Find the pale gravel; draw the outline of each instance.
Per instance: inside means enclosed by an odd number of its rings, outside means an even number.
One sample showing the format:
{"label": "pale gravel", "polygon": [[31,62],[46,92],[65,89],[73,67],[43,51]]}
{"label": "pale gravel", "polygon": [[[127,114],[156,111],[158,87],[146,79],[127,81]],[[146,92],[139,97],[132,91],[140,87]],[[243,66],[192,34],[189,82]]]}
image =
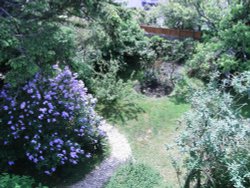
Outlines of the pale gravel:
{"label": "pale gravel", "polygon": [[120,133],[119,133],[118,129],[113,126],[108,124],[104,121],[100,128],[102,130],[106,132],[108,141],[110,145],[111,149],[111,153],[109,157],[107,158],[98,166],[91,172],[82,180],[73,185],[66,187],[69,188],[103,188],[103,187],[114,173],[119,166],[125,163],[131,159],[132,159],[132,154],[130,146],[125,136]]}

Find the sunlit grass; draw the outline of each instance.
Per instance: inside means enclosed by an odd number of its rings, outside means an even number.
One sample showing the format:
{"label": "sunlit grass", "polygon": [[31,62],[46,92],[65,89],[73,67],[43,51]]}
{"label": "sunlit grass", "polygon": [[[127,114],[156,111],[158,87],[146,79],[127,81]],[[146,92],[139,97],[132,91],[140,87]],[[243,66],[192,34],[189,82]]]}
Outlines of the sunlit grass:
{"label": "sunlit grass", "polygon": [[[137,119],[129,120],[125,122],[119,122],[119,128],[122,133],[126,135],[131,145],[132,149],[133,155],[136,161],[143,163],[150,166],[158,171],[164,178],[166,185],[175,187],[177,184],[177,179],[175,171],[172,166],[171,161],[169,157],[169,153],[166,149],[166,144],[170,144],[174,142],[175,136],[179,133],[176,130],[178,124],[177,120],[181,118],[182,114],[189,109],[189,105],[184,103],[179,102],[175,99],[170,97],[157,98],[140,97],[137,102],[138,106],[145,112],[139,113]],[[176,151],[172,151],[172,155],[178,155]]]}

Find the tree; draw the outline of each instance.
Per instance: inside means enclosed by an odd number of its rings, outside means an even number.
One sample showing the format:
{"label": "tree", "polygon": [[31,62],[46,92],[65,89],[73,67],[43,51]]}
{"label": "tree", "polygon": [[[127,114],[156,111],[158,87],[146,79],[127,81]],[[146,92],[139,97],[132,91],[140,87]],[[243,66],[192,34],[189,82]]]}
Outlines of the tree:
{"label": "tree", "polygon": [[[148,16],[153,18],[158,17],[162,18],[164,20],[163,25],[164,25],[170,28],[188,29],[203,30],[212,30],[213,32],[217,32],[220,21],[222,19],[229,9],[227,9],[232,3],[228,1],[224,0],[212,0],[208,1],[204,0],[171,0],[161,5],[149,12]],[[150,20],[155,20],[154,18]]]}
{"label": "tree", "polygon": [[250,52],[250,28],[248,24],[249,22],[249,10],[250,6],[249,2],[234,1],[226,8],[225,15],[217,25],[218,32],[214,32],[213,34],[206,38],[204,42],[198,45],[196,49],[196,53],[191,57],[188,63],[188,68],[190,73],[203,79],[207,79],[210,73],[214,71],[219,71],[224,74],[223,77],[232,74],[249,70]]}
{"label": "tree", "polygon": [[[73,27],[77,37],[77,46],[78,46],[75,60],[72,66],[73,70],[79,73],[81,79],[84,80],[91,92],[99,99],[98,101],[103,104],[109,104],[110,108],[115,108],[122,101],[126,103],[130,100],[126,100],[127,93],[131,93],[130,87],[130,83],[127,84],[120,75],[124,73],[128,76],[124,79],[128,79],[132,73],[130,70],[145,68],[155,59],[155,52],[150,47],[150,40],[145,36],[138,23],[134,18],[135,12],[119,5],[113,4],[105,4],[99,13],[99,17],[95,17],[95,21],[86,21],[86,25],[84,28],[80,27]],[[130,107],[134,105],[126,105]]]}
{"label": "tree", "polygon": [[0,35],[0,65],[1,69],[0,71],[5,80],[14,84],[22,83],[33,76],[37,72],[42,70],[51,73],[51,65],[58,63],[64,65],[72,63],[72,59],[75,47],[72,33],[69,29],[62,26],[65,21],[68,21],[67,17],[75,15],[87,19],[98,16],[98,13],[102,7],[102,3],[107,3],[110,1],[90,1],[76,0],[78,1],[56,0],[29,1],[21,0],[8,0],[0,2],[0,24],[1,28]]}

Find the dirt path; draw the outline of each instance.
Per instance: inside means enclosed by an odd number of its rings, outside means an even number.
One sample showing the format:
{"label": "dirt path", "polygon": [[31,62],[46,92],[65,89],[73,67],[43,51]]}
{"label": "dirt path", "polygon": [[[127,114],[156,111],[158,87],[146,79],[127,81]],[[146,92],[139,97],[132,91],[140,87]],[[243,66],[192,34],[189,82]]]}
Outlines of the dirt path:
{"label": "dirt path", "polygon": [[106,123],[104,123],[101,127],[101,129],[107,133],[107,137],[111,148],[111,155],[106,159],[97,167],[85,177],[85,179],[75,184],[68,187],[69,188],[102,188],[103,186],[109,179],[117,168],[122,164],[129,160],[132,156],[130,147],[127,140],[124,135],[120,134],[118,130],[114,127]]}

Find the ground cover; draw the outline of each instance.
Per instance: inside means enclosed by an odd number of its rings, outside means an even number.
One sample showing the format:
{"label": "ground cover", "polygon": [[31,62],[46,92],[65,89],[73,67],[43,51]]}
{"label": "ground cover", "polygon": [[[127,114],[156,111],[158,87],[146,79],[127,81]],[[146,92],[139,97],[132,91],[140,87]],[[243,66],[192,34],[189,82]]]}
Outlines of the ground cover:
{"label": "ground cover", "polygon": [[165,187],[164,182],[163,182],[161,177],[160,176],[156,171],[149,167],[143,164],[131,163],[126,165],[125,165],[118,169],[114,176],[113,176],[105,187],[106,188],[157,188],[161,188]]}

